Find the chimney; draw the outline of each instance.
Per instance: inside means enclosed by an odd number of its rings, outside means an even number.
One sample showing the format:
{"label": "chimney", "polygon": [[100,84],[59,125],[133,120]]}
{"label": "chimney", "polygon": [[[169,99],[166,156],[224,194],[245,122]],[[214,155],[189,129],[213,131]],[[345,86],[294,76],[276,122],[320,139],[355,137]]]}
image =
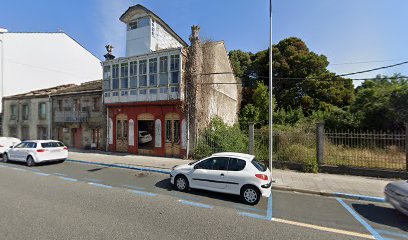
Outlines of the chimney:
{"label": "chimney", "polygon": [[108,44],[108,45],[105,46],[106,50],[107,50],[107,54],[104,55],[105,59],[105,61],[112,60],[116,57],[112,54],[112,52],[114,47],[113,46]]}

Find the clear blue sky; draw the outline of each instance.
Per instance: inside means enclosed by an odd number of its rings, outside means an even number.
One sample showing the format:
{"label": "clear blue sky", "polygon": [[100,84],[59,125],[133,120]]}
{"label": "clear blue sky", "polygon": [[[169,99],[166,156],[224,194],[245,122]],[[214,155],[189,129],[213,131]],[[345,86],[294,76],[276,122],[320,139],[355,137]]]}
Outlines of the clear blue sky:
{"label": "clear blue sky", "polygon": [[[14,32],[56,31],[62,29],[101,59],[105,52],[104,45],[110,43],[115,45],[115,56],[123,56],[125,44],[125,28],[118,18],[129,6],[140,3],[164,19],[187,43],[191,25],[198,23],[201,27],[201,34],[203,38],[214,40],[225,40],[228,50],[237,49],[254,52],[268,48],[269,38],[269,0],[141,0],[73,0],[67,1],[23,0],[3,1],[0,17],[0,26]],[[331,63],[330,69],[339,74],[382,66],[408,60],[408,37],[406,12],[408,8],[408,0],[273,0],[273,31],[274,43],[291,36],[301,37],[313,52],[326,55]],[[365,74],[356,75],[353,77],[372,77],[379,73],[390,74],[396,72],[408,75],[408,64],[392,69]],[[355,64],[343,64],[351,62],[365,62],[367,61],[384,61]]]}

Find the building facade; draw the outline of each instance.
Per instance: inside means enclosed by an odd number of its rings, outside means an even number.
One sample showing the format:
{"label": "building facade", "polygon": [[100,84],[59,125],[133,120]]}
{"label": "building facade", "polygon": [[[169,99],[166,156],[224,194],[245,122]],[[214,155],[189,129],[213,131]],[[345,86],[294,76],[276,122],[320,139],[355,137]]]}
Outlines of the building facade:
{"label": "building facade", "polygon": [[51,94],[63,89],[75,86],[74,84],[68,84],[46,89],[37,90],[22,94],[4,97],[2,103],[4,111],[3,114],[3,121],[2,125],[3,129],[3,136],[15,137],[22,140],[37,139],[50,139],[51,113],[50,108],[51,98]]}
{"label": "building facade", "polygon": [[91,79],[102,79],[102,69],[100,64],[100,60],[83,47],[75,40],[65,33],[61,32],[50,33],[32,32],[10,32],[5,29],[0,29],[0,82],[2,82],[0,89],[0,98],[7,96],[19,94],[30,91],[34,89],[43,89],[52,87],[58,85],[68,84],[72,83],[77,84],[88,81]]}
{"label": "building facade", "polygon": [[[202,45],[197,41],[195,47],[189,47],[161,18],[141,5],[136,5],[128,9],[119,19],[127,25],[126,46],[126,57],[115,58],[109,51],[103,64],[104,95],[104,103],[107,108],[108,132],[107,130],[108,147],[109,151],[126,152],[145,155],[180,157],[188,156],[191,140],[198,130],[196,118],[202,115],[207,122],[200,124],[204,127],[211,117],[218,115],[231,124],[235,123],[238,109],[238,94],[237,87],[223,42],[213,45]],[[196,76],[207,74],[200,70],[207,70],[211,73],[219,69],[215,65],[231,73],[227,76],[216,77],[217,73],[206,79],[214,82],[229,82],[233,85],[226,87],[197,87],[204,78],[196,80]],[[199,98],[209,97],[212,101],[210,105],[196,105],[192,108],[188,107],[192,101],[201,102]],[[190,55],[195,52],[205,52],[196,56],[195,61],[191,61]],[[203,55],[214,59],[204,63]],[[196,65],[200,69],[191,75]],[[185,87],[192,81],[194,82],[191,87]],[[222,106],[224,99],[228,106]],[[193,132],[190,132],[190,126],[193,126]],[[207,95],[204,89],[209,90]],[[218,44],[221,48],[214,47]]]}
{"label": "building facade", "polygon": [[68,147],[82,149],[94,149],[105,150],[106,144],[106,111],[102,101],[102,80],[97,80],[84,83],[80,85],[60,90],[51,96],[52,106],[52,131],[51,138],[65,143]]}

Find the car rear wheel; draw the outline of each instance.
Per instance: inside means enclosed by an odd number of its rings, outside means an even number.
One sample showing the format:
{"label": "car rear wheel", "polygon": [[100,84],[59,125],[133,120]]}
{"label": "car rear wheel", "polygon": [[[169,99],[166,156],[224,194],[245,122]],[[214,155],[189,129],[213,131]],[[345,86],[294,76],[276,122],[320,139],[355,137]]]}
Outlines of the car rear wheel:
{"label": "car rear wheel", "polygon": [[256,187],[252,186],[246,186],[241,190],[241,193],[242,201],[246,204],[252,205],[256,205],[259,201],[261,196],[260,192]]}
{"label": "car rear wheel", "polygon": [[8,162],[8,155],[7,154],[3,154],[3,162],[6,163]]}
{"label": "car rear wheel", "polygon": [[187,178],[184,176],[177,176],[175,179],[175,186],[177,190],[184,192],[188,191],[189,185]]}
{"label": "car rear wheel", "polygon": [[30,167],[34,166],[35,164],[34,160],[32,156],[28,156],[27,159],[27,166]]}

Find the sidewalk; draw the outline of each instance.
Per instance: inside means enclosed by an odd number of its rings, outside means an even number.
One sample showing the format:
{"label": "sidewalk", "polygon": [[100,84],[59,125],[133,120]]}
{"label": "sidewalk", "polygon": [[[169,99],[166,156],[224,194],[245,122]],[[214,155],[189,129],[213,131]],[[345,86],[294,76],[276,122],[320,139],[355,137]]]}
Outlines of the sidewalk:
{"label": "sidewalk", "polygon": [[[272,174],[274,182],[273,187],[274,189],[332,196],[344,196],[344,194],[360,195],[384,198],[383,190],[386,184],[390,182],[389,180],[365,177],[319,173],[317,174],[309,173],[305,173],[288,170],[273,169]],[[97,163],[110,164],[140,168],[149,168],[169,171],[174,166],[191,162],[192,161],[173,158],[154,157],[146,156],[140,156],[128,154],[113,153],[98,151],[78,151],[74,150],[69,152],[69,159]],[[357,196],[350,196],[349,197],[354,198]]]}

